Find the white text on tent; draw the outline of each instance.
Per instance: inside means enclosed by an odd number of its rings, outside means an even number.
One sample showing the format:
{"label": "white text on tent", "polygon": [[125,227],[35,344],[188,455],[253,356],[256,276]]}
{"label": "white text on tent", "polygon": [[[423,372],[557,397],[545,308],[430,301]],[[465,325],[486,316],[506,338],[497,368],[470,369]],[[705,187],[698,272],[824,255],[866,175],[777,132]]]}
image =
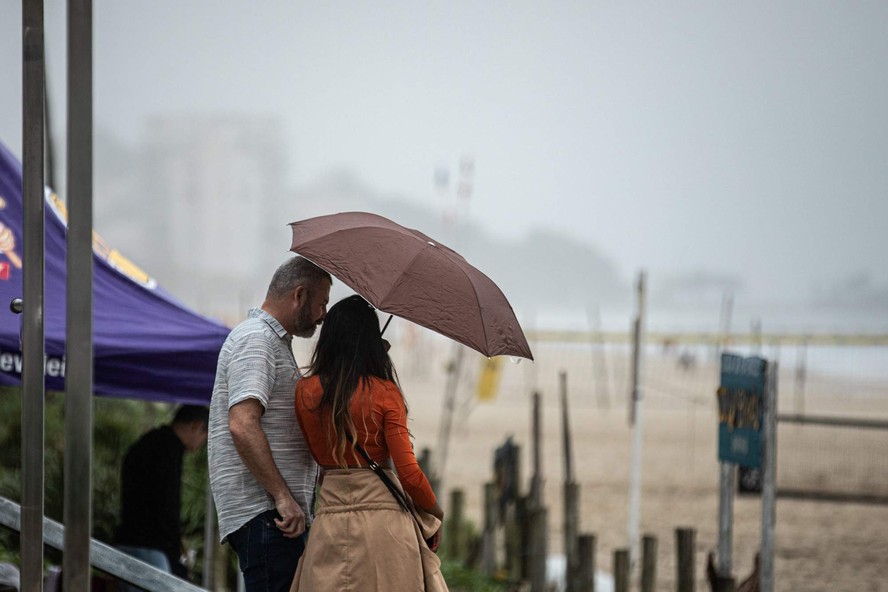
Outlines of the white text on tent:
{"label": "white text on tent", "polygon": [[[21,353],[14,353],[4,352],[0,354],[0,371],[8,373],[13,372],[20,375],[22,371],[22,357]],[[62,358],[45,356],[44,361],[44,367],[45,375],[52,377],[65,377],[66,360],[63,356]]]}

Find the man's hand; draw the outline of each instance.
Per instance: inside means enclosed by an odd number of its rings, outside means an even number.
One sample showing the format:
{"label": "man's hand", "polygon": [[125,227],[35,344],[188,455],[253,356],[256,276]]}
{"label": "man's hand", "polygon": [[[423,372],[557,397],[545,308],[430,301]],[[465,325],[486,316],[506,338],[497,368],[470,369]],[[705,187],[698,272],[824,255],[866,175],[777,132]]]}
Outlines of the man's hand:
{"label": "man's hand", "polygon": [[294,499],[276,465],[266,436],[260,425],[260,419],[265,410],[257,399],[247,399],[231,407],[229,411],[229,427],[234,444],[243,462],[261,485],[275,499],[275,506],[280,518],[275,519],[276,526],[282,531],[287,538],[296,538],[305,531],[305,516],[301,508]]}
{"label": "man's hand", "polygon": [[296,538],[302,535],[305,530],[305,515],[301,508],[291,495],[287,495],[275,500],[276,509],[281,518],[275,518],[275,524],[283,533],[286,538]]}

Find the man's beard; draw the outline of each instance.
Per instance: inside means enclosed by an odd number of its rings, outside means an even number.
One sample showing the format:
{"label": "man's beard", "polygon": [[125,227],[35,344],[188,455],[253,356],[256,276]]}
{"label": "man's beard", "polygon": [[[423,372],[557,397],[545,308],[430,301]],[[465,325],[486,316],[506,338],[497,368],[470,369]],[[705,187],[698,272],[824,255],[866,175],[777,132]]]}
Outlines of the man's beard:
{"label": "man's beard", "polygon": [[308,338],[314,335],[317,325],[311,317],[311,306],[305,306],[295,320],[295,328],[294,335],[303,338]]}

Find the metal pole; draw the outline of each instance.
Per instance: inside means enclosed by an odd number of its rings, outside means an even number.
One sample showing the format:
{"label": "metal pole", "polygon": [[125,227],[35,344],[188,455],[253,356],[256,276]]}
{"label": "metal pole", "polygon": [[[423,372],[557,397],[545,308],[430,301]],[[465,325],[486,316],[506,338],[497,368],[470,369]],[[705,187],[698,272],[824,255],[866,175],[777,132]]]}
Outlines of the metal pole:
{"label": "metal pole", "polygon": [[634,570],[638,556],[639,538],[641,473],[643,432],[643,396],[642,379],[644,339],[645,279],[645,274],[643,270],[639,275],[637,287],[638,299],[638,313],[635,323],[633,366],[632,406],[633,433],[630,466],[630,482],[628,524],[628,539],[630,572]]}
{"label": "metal pole", "polygon": [[798,414],[804,414],[804,396],[806,373],[806,363],[807,343],[803,342],[797,349],[797,354],[796,369],[794,379],[794,411]]}
{"label": "metal pole", "polygon": [[567,378],[567,372],[563,370],[559,373],[560,397],[562,416],[563,449],[564,459],[563,504],[564,547],[566,559],[566,592],[576,592],[578,545],[577,540],[579,528],[579,486],[574,481],[571,434],[570,429]]}
{"label": "metal pole", "polygon": [[44,352],[44,255],[45,249],[44,202],[44,16],[42,0],[23,0],[23,211],[23,290],[24,294],[22,350],[23,356],[22,449],[21,570],[20,589],[24,592],[42,592],[43,564],[44,461]]}
{"label": "metal pole", "polygon": [[462,365],[464,354],[464,346],[454,342],[454,356],[453,361],[449,369],[443,405],[443,411],[438,435],[437,460],[435,464],[434,481],[437,487],[435,493],[441,496],[444,492],[444,474],[446,466],[453,417],[459,385],[459,380],[462,370]]}
{"label": "metal pole", "polygon": [[767,373],[763,423],[763,443],[764,447],[763,462],[762,516],[762,532],[760,566],[760,592],[773,592],[774,586],[774,534],[776,518],[776,464],[777,460],[776,417],[778,389],[777,385],[778,369],[778,364],[772,361],[767,364]]}
{"label": "metal pole", "polygon": [[601,319],[599,307],[597,305],[592,308],[588,309],[587,313],[590,320],[590,332],[592,348],[592,360],[595,376],[595,386],[598,408],[608,410],[610,405],[608,391],[608,376],[605,343],[602,338]]}
{"label": "metal pole", "polygon": [[762,328],[761,319],[755,319],[751,321],[750,339],[751,353],[754,356],[760,356],[762,348]]}
{"label": "metal pole", "polygon": [[531,488],[530,493],[531,505],[533,509],[539,508],[543,506],[542,445],[542,421],[541,396],[539,392],[534,392],[532,398],[532,467]]}
{"label": "metal pole", "polygon": [[66,591],[87,592],[90,588],[91,489],[93,358],[92,321],[93,279],[93,262],[92,245],[93,217],[92,66],[92,0],[68,0],[68,86],[67,181],[68,205],[67,260],[66,361],[64,487],[64,524],[63,586]]}
{"label": "metal pole", "polygon": [[212,574],[214,557],[214,552],[217,544],[216,539],[216,527],[215,523],[216,517],[214,502],[210,485],[208,480],[206,490],[204,535],[203,558],[203,564],[202,585],[204,589],[211,590],[213,582]]}
{"label": "metal pole", "polygon": [[573,475],[572,449],[569,416],[569,411],[567,383],[567,373],[563,369],[559,374],[559,390],[562,413],[562,427],[563,443],[564,465],[564,483],[574,482]]}
{"label": "metal pole", "polygon": [[49,187],[55,192],[59,192],[60,188],[56,185],[57,178],[55,174],[55,154],[52,129],[51,106],[50,107],[51,99],[49,90],[48,75],[44,77],[44,123],[45,135],[44,139],[45,147],[45,185]]}
{"label": "metal pole", "polygon": [[726,577],[731,576],[732,566],[732,545],[734,492],[736,487],[736,468],[734,464],[725,462],[720,462],[720,485],[718,535],[718,545],[717,549],[718,559],[718,575]]}
{"label": "metal pole", "polygon": [[730,340],[731,325],[733,309],[733,295],[726,292],[723,296],[719,322],[719,327],[720,335],[717,336],[715,347],[716,370],[718,371],[717,361],[721,359],[721,355],[727,347]]}

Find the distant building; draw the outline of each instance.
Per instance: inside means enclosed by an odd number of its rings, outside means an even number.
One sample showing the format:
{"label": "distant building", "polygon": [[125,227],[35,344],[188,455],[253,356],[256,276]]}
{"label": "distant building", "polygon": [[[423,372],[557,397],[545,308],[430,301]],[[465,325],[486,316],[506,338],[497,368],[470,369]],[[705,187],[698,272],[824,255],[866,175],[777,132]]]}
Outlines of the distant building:
{"label": "distant building", "polygon": [[[279,120],[272,116],[157,115],[148,121],[142,153],[140,198],[148,242],[152,251],[145,264],[164,274],[167,287],[187,303],[216,314],[236,314],[241,306],[255,304],[254,282],[267,283],[270,253],[286,253],[290,238],[278,210],[284,186],[284,143]],[[257,289],[264,295],[264,284]]]}

